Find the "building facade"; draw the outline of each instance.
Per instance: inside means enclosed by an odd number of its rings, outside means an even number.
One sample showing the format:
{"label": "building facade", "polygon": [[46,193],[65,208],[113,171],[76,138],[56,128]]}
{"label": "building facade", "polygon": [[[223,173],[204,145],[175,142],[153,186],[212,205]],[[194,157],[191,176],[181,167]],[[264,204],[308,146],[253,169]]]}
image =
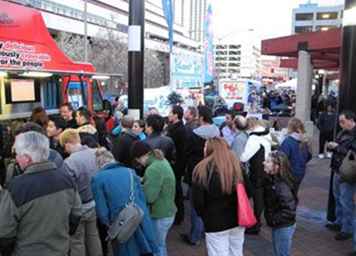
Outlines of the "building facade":
{"label": "building facade", "polygon": [[222,79],[251,78],[255,79],[260,77],[261,65],[261,52],[259,46],[250,42],[225,41],[226,42],[220,42],[214,45],[215,51],[214,50],[215,58],[215,67],[217,78]]}
{"label": "building facade", "polygon": [[307,32],[318,31],[325,31],[333,28],[337,28],[342,26],[342,20],[344,5],[330,6],[320,6],[317,4],[313,4],[310,3],[306,4],[302,4],[297,8],[293,9],[292,22],[292,34]]}

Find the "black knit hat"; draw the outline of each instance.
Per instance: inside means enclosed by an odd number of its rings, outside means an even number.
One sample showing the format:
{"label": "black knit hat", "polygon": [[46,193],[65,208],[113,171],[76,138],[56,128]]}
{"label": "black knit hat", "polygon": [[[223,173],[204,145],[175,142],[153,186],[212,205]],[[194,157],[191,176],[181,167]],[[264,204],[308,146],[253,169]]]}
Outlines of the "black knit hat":
{"label": "black knit hat", "polygon": [[131,157],[131,159],[134,159],[139,158],[144,155],[152,151],[152,150],[151,146],[144,142],[140,141],[136,141],[131,147],[130,153]]}

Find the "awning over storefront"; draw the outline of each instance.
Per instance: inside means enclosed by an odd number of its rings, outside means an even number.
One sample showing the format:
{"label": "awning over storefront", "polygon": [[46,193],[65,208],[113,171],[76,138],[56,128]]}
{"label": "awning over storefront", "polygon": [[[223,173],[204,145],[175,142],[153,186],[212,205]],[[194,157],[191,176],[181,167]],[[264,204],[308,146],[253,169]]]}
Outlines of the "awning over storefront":
{"label": "awning over storefront", "polygon": [[88,74],[94,73],[95,69],[93,65],[89,63],[76,63],[69,59],[58,47],[48,31],[40,12],[34,9],[7,2],[0,0],[0,70],[13,70],[36,71],[63,73]]}
{"label": "awning over storefront", "polygon": [[265,40],[262,41],[262,54],[283,57],[288,57],[285,59],[281,59],[280,67],[297,69],[298,59],[298,52],[301,46],[311,54],[313,67],[316,69],[322,69],[333,70],[339,68],[339,58],[342,41],[341,38],[342,29],[332,29],[327,31],[303,33],[289,36]]}

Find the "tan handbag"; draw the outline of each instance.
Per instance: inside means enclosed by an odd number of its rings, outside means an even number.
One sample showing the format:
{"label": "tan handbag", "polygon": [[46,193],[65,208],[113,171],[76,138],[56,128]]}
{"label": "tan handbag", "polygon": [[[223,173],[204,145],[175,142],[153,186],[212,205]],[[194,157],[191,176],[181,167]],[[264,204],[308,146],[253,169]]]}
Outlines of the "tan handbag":
{"label": "tan handbag", "polygon": [[350,150],[349,150],[346,156],[343,160],[342,164],[339,170],[340,178],[341,176],[342,181],[349,183],[356,183],[356,154]]}

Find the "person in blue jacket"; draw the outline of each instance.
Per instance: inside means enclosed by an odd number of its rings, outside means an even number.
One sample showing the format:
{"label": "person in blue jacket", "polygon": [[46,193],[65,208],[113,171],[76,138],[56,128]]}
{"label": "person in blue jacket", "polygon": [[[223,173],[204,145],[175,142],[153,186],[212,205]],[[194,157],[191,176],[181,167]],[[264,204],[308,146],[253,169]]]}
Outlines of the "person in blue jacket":
{"label": "person in blue jacket", "polygon": [[297,188],[297,192],[303,179],[305,175],[306,168],[306,164],[311,160],[312,156],[309,148],[308,143],[305,137],[305,129],[303,124],[301,120],[297,118],[292,118],[288,124],[288,135],[281,145],[280,150],[286,154],[290,162],[292,170],[292,173],[295,178]]}
{"label": "person in blue jacket", "polygon": [[[119,163],[115,162],[113,155],[104,148],[99,148],[96,153],[96,159],[97,165],[100,169],[96,175],[92,178],[91,185],[96,205],[96,210],[99,220],[108,228],[115,218],[125,206],[129,199],[130,187],[130,173],[135,171],[125,167]],[[134,174],[134,182],[135,202],[144,212],[144,217],[142,222],[131,238],[125,243],[120,244],[116,243],[112,244],[114,256],[137,256],[149,254],[154,254],[158,253],[158,247],[156,241],[156,234],[150,215],[140,181],[139,177]]]}

